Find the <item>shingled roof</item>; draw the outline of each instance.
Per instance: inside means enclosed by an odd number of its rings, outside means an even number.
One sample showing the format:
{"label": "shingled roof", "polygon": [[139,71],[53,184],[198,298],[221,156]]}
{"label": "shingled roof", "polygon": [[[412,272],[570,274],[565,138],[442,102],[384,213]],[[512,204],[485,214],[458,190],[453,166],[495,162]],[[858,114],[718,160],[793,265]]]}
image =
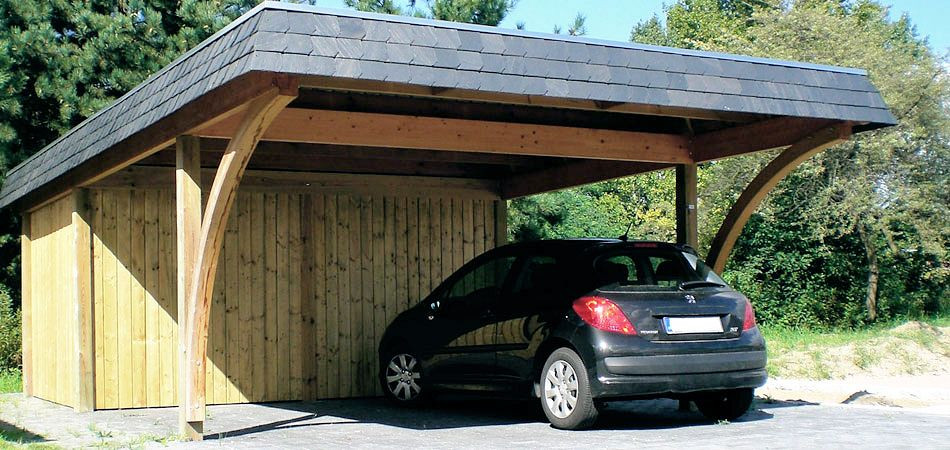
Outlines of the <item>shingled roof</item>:
{"label": "shingled roof", "polygon": [[875,127],[895,124],[895,120],[863,70],[617,42],[595,40],[403,17],[333,10],[271,2],[262,3],[9,172],[0,194],[1,208],[61,176],[210,91],[242,75],[255,71],[387,82],[436,88],[451,88],[490,93],[543,96],[574,100],[588,100],[739,113],[844,120]]}

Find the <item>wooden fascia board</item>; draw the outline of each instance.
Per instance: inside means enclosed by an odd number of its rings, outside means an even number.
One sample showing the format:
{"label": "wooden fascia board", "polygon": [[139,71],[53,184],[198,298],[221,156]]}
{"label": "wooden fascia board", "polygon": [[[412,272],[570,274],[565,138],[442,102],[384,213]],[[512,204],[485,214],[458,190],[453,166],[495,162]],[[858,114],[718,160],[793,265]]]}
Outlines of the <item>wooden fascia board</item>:
{"label": "wooden fascia board", "polygon": [[301,87],[338,90],[343,91],[370,92],[436,98],[538,106],[598,111],[609,111],[625,113],[708,120],[719,120],[741,123],[753,121],[758,115],[725,111],[717,111],[656,105],[573,99],[539,95],[515,94],[479,91],[455,88],[439,88],[381,81],[344,79],[322,76],[305,76],[300,78]]}

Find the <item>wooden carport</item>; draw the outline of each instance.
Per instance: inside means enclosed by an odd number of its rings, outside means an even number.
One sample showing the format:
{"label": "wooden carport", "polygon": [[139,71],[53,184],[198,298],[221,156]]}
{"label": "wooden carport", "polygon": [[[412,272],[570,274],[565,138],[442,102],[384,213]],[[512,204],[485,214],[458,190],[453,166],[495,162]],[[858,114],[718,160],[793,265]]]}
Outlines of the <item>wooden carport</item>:
{"label": "wooden carport", "polygon": [[[811,155],[858,132],[895,123],[893,117],[862,70],[513,31],[409,18],[326,10],[266,1],[11,171],[0,194],[0,205],[23,211],[24,392],[82,410],[180,404],[183,432],[200,440],[209,391],[217,401],[293,400],[371,394],[373,339],[364,335],[344,352],[342,370],[328,373],[320,336],[330,340],[368,334],[480,250],[504,242],[506,199],[656,170],[677,170],[677,237],[682,242],[696,245],[696,164],[742,154],[787,147],[744,191],[717,235],[707,260],[721,270],[741,229],[763,197],[786,174]],[[221,345],[208,353],[209,323],[218,301],[223,314],[259,306],[231,301],[259,281],[261,296],[288,313],[266,321],[263,345],[269,352],[286,341],[293,354],[273,350],[275,367],[261,395],[250,395],[254,383],[236,386],[240,370],[255,370],[238,348]],[[327,297],[341,297],[340,307],[362,314],[361,322],[328,314]],[[150,348],[177,334],[176,355],[160,354],[152,365]],[[246,333],[239,318],[212,325],[226,337]],[[153,381],[170,384],[172,396],[135,390]],[[343,392],[325,387],[351,376],[359,388]],[[242,279],[246,266],[260,263],[262,280]],[[262,244],[244,234],[249,230],[265,230]],[[235,364],[211,368],[216,356]],[[163,302],[171,291],[178,300],[174,308]],[[218,265],[226,266],[228,283],[221,283]],[[238,200],[244,191],[256,193],[253,201]],[[174,234],[165,226],[174,215]],[[130,356],[121,354],[127,338]]]}

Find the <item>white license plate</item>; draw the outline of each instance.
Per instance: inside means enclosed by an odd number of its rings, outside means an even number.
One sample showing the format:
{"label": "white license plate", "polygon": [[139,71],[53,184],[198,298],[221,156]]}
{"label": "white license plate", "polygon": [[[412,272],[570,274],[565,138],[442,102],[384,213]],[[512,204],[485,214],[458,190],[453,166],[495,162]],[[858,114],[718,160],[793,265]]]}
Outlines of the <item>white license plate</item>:
{"label": "white license plate", "polygon": [[706,317],[664,317],[663,320],[667,334],[682,334],[705,333],[723,333],[721,318],[708,316]]}

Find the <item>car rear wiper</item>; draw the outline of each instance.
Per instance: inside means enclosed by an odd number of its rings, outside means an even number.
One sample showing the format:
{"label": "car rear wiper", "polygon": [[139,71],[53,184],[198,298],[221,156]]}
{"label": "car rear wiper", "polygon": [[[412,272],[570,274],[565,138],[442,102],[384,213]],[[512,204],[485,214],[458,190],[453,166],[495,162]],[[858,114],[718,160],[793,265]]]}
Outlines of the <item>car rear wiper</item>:
{"label": "car rear wiper", "polygon": [[703,280],[699,280],[697,281],[686,281],[679,284],[679,288],[682,290],[686,290],[695,288],[706,287],[725,287],[725,285],[721,283],[711,281]]}

